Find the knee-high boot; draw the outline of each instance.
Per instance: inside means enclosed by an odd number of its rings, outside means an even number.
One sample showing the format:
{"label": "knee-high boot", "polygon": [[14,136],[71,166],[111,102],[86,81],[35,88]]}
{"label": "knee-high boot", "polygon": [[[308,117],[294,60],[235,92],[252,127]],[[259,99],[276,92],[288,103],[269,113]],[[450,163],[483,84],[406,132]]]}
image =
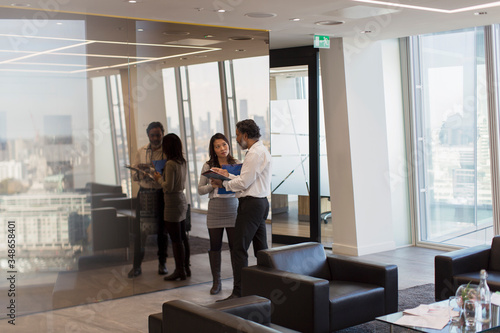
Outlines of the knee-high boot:
{"label": "knee-high boot", "polygon": [[209,251],[209,258],[211,270],[213,278],[213,285],[210,291],[210,294],[214,295],[219,293],[221,289],[221,251]]}
{"label": "knee-high boot", "polygon": [[186,237],[183,241],[184,249],[185,253],[184,266],[187,278],[191,276],[190,263],[190,245],[188,237]]}
{"label": "knee-high boot", "polygon": [[182,242],[172,242],[173,253],[174,255],[175,261],[175,265],[176,267],[174,273],[165,277],[164,280],[169,281],[177,280],[178,279],[182,280],[186,280],[186,273],[184,267],[185,258],[184,251],[184,246]]}

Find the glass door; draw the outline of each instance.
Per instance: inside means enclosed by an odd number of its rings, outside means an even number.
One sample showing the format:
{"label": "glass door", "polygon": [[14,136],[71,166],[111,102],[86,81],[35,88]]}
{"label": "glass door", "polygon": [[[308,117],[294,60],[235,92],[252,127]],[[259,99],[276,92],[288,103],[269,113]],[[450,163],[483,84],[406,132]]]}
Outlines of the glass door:
{"label": "glass door", "polygon": [[320,219],[319,150],[318,72],[317,59],[317,51],[310,47],[271,51],[270,89],[271,137],[271,153],[273,161],[272,192],[271,204],[272,218],[272,229],[273,243],[290,244],[306,241],[320,241],[320,234],[319,223]]}
{"label": "glass door", "polygon": [[310,217],[309,204],[310,200],[309,157],[308,81],[307,65],[287,67],[272,68],[270,76],[271,88],[271,96],[270,100],[271,110],[271,152],[273,160],[272,199],[273,234],[296,236],[310,238]]}

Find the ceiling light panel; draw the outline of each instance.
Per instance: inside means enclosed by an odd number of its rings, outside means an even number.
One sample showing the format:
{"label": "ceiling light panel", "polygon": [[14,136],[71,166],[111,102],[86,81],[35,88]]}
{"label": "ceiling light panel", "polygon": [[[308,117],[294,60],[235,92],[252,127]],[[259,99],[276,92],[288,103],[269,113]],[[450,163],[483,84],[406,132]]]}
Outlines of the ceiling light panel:
{"label": "ceiling light panel", "polygon": [[426,11],[429,11],[450,14],[468,11],[472,11],[500,6],[500,1],[489,2],[485,3],[484,1],[476,0],[468,0],[468,6],[460,6],[461,2],[449,0],[443,1],[432,1],[435,5],[429,7],[429,1],[411,1],[407,0],[399,1],[390,1],[368,0],[352,0],[352,1],[379,5],[403,8]]}
{"label": "ceiling light panel", "polygon": [[[184,56],[216,51],[221,49],[202,45],[188,45],[191,44],[212,44],[220,42],[216,40],[199,39],[197,43],[183,43],[179,40],[177,45],[171,45],[147,43],[134,43],[93,40],[81,40],[68,38],[12,35],[13,34],[0,34],[0,70],[19,71],[30,68],[34,71],[50,71],[51,67],[65,68],[54,72],[77,73],[87,71],[93,71],[111,68],[115,68]],[[28,43],[23,43],[23,50],[13,50],[11,41],[16,38],[30,39]]]}

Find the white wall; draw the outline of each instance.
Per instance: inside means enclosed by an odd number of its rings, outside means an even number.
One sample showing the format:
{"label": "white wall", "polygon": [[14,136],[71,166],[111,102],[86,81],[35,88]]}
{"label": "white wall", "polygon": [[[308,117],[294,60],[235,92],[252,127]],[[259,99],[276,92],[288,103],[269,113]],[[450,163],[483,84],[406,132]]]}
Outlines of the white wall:
{"label": "white wall", "polygon": [[407,208],[398,206],[398,202],[405,200],[399,198],[393,202],[393,195],[402,193],[392,193],[390,176],[396,166],[398,158],[405,158],[403,134],[401,100],[401,81],[397,80],[399,64],[397,41],[380,41],[366,43],[354,53],[352,46],[356,42],[348,39],[333,39],[330,48],[320,50],[324,97],[326,136],[333,210],[333,252],[353,255],[361,255],[393,249],[396,245],[395,238],[400,238],[401,231],[397,232],[395,237],[394,223],[408,223],[400,220]]}

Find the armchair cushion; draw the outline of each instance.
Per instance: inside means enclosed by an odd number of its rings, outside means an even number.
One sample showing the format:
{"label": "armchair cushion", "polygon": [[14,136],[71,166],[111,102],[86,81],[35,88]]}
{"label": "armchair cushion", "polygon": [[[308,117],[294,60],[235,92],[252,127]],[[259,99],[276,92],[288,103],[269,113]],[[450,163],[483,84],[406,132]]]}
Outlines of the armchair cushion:
{"label": "armchair cushion", "polygon": [[[384,288],[375,285],[342,281],[331,281],[329,290],[330,308],[330,330],[336,330],[351,326],[356,325],[360,322],[366,322],[372,320],[376,317],[385,314],[384,309]],[[342,321],[337,319],[342,317]]]}
{"label": "armchair cushion", "polygon": [[257,265],[299,274],[330,280],[331,277],[326,260],[326,255],[323,247],[320,243],[304,243],[260,251],[257,254]]}

